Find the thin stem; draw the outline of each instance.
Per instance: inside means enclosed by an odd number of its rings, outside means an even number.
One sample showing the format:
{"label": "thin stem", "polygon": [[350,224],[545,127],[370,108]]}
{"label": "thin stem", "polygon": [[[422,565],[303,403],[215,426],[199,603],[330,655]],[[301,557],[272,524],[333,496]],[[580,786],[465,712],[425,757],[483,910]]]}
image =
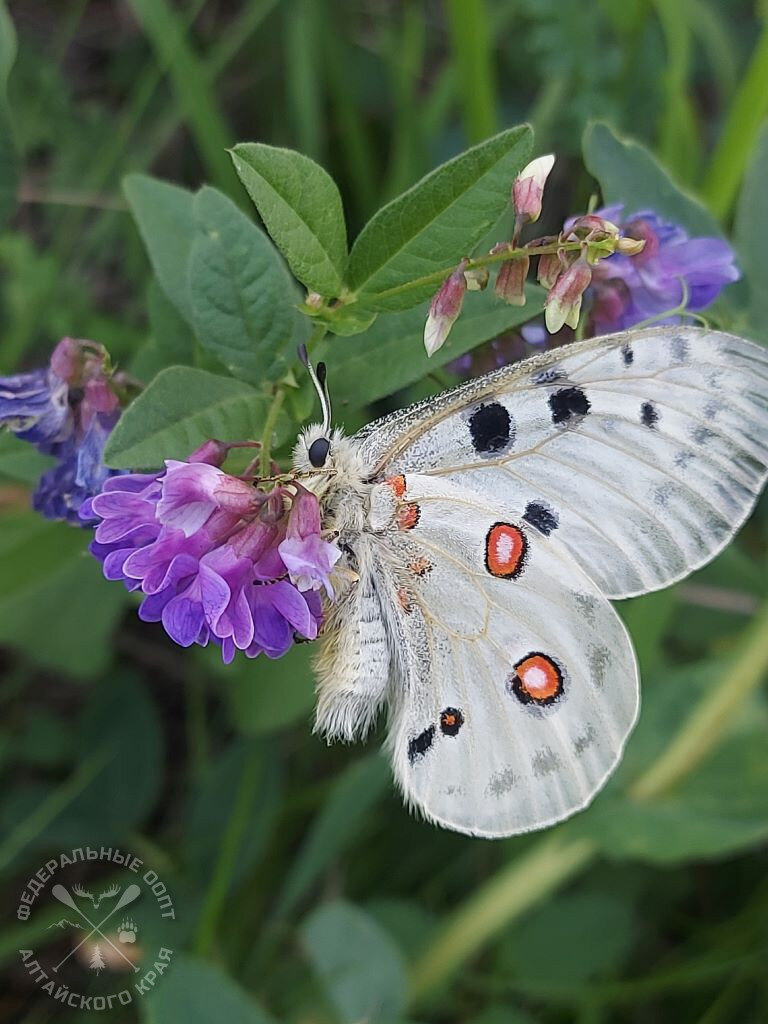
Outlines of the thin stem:
{"label": "thin stem", "polygon": [[[411,999],[417,1001],[444,984],[458,969],[502,929],[575,875],[599,853],[599,848],[591,840],[554,833],[539,840],[482,886],[450,916],[414,967],[411,977]],[[693,772],[716,747],[749,696],[759,685],[768,670],[768,607],[768,602],[744,634],[734,662],[720,683],[710,690],[658,760],[630,786],[627,794],[630,799],[651,800],[662,794]]]}
{"label": "thin stem", "polygon": [[[517,247],[512,245],[484,256],[465,259],[465,270],[484,267],[524,256],[533,257],[561,252],[579,251],[587,244],[593,257],[601,255],[607,257],[615,252],[612,239],[605,242],[587,242],[579,240],[576,241],[558,241],[540,246],[527,246]],[[430,286],[439,286],[456,268],[456,264],[442,269],[385,290],[376,293],[376,300],[387,298]],[[350,295],[347,305],[357,301],[357,295]]]}
{"label": "thin stem", "polygon": [[271,453],[273,436],[285,397],[284,387],[278,385],[272,402],[268,411],[263,430],[263,439],[259,462],[259,477],[266,477],[269,473],[271,462]]}
{"label": "thin stem", "polygon": [[210,885],[207,891],[195,938],[195,951],[200,955],[206,955],[211,949],[217,930],[218,921],[225,902],[244,834],[248,824],[262,761],[261,753],[254,751],[246,760],[236,794],[230,818],[225,830]]}
{"label": "thin stem", "polygon": [[665,792],[686,776],[712,752],[729,725],[740,712],[744,701],[759,686],[768,670],[768,603],[766,603],[748,629],[738,655],[720,683],[712,689],[700,703],[668,748],[629,789],[630,797],[637,800],[651,799]]}
{"label": "thin stem", "polygon": [[410,999],[416,1001],[439,986],[492,936],[513,919],[518,917],[574,875],[592,859],[596,852],[595,844],[585,839],[563,840],[561,836],[548,835],[530,847],[526,853],[515,859],[487,882],[462,906],[448,918],[437,936],[414,966],[410,980]]}

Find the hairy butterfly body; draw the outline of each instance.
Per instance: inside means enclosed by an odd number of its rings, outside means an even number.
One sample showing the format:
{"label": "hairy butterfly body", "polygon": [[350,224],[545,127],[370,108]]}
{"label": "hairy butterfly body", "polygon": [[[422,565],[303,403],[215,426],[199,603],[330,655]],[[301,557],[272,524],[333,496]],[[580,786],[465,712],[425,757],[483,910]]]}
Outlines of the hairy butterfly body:
{"label": "hairy butterfly body", "polygon": [[586,806],[617,764],[638,712],[638,673],[631,641],[610,602],[670,585],[705,563],[725,546],[748,515],[765,481],[768,458],[768,352],[740,338],[700,328],[674,326],[609,336],[542,353],[375,422],[350,438],[315,425],[300,435],[294,466],[320,498],[326,527],[334,531],[355,581],[331,607],[319,644],[317,729],[331,740],[361,739],[386,706],[393,771],[407,801],[440,825],[475,835],[503,836],[545,827]]}

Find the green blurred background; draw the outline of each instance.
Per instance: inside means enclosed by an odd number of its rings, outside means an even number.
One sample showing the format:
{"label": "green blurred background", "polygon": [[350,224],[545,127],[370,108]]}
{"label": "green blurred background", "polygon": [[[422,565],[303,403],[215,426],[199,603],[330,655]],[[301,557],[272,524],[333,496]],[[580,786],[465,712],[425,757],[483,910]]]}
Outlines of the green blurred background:
{"label": "green blurred background", "polygon": [[[312,686],[307,645],[278,663],[244,662],[224,670],[208,652],[179,650],[156,627],[139,625],[132,601],[82,556],[83,536],[23,512],[41,463],[10,437],[0,441],[0,748],[1,1018],[28,1023],[91,1019],[92,1012],[63,1007],[33,984],[17,950],[32,947],[42,962],[71,942],[54,925],[62,910],[49,900],[24,924],[15,915],[21,891],[47,857],[88,844],[132,851],[169,884],[178,918],[162,937],[177,961],[151,994],[105,1017],[168,1024],[467,1022],[473,1024],[768,1021],[768,749],[763,681],[768,660],[768,508],[764,499],[736,543],[690,582],[620,607],[637,644],[644,677],[644,713],[618,775],[586,813],[542,835],[490,842],[454,835],[421,823],[401,807],[376,735],[365,747],[328,748],[311,734]],[[42,363],[64,334],[99,340],[125,365],[152,365],[147,260],[120,188],[123,175],[141,169],[184,185],[214,184],[246,206],[225,148],[248,139],[297,148],[323,164],[340,182],[352,235],[376,209],[445,158],[503,128],[527,119],[536,129],[536,152],[558,153],[545,217],[553,225],[585,206],[596,187],[581,163],[581,136],[594,118],[648,145],[680,186],[698,194],[728,232],[768,108],[768,33],[764,5],[753,0],[450,0],[428,3],[331,0],[17,0],[6,5],[16,29],[0,18],[0,155],[0,209],[8,218],[0,240],[0,374]],[[109,976],[68,978],[79,991],[107,992]],[[365,416],[440,386],[426,380]],[[86,889],[111,870],[79,864]],[[136,911],[140,941],[155,926]],[[753,169],[753,193],[767,180]]]}

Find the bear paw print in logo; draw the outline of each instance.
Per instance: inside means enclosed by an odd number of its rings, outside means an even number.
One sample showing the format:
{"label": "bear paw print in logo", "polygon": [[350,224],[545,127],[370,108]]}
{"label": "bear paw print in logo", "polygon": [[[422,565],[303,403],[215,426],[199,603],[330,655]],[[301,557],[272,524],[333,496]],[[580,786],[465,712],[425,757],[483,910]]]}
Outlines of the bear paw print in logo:
{"label": "bear paw print in logo", "polygon": [[120,943],[134,943],[136,940],[137,934],[137,924],[130,918],[126,918],[121,922],[118,936]]}

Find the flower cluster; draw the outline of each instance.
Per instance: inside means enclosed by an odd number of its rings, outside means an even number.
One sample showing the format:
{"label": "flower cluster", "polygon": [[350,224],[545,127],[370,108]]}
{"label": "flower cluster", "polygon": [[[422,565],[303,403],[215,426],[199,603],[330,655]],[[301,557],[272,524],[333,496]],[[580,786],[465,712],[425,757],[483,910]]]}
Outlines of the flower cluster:
{"label": "flower cluster", "polygon": [[272,659],[284,655],[296,637],[315,639],[323,614],[320,590],[333,597],[330,574],[341,553],[335,544],[322,538],[318,499],[294,479],[264,491],[251,478],[231,476],[220,468],[231,445],[210,441],[185,461],[167,461],[165,470],[155,474],[132,474],[107,480],[101,493],[84,504],[80,515],[98,520],[91,551],[103,564],[104,576],[144,595],[138,614],[144,621],[161,622],[169,636],[181,646],[220,644],[224,661],[229,663],[239,649],[252,658],[263,652]]}
{"label": "flower cluster", "polygon": [[79,513],[84,500],[98,492],[104,481],[117,473],[104,466],[102,459],[105,442],[120,415],[120,401],[115,386],[120,382],[109,372],[107,351],[96,343],[65,337],[56,345],[47,368],[0,378],[0,423],[43,453],[56,458],[56,464],[41,476],[33,496],[34,508],[48,518],[68,521],[76,525],[84,525]]}
{"label": "flower cluster", "polygon": [[[643,242],[642,250],[630,258],[620,252],[594,268],[587,296],[589,300],[589,334],[601,334],[628,328],[648,318],[660,316],[684,303],[687,310],[698,311],[708,307],[728,283],[738,280],[740,273],[735,264],[735,254],[727,242],[715,237],[691,238],[680,225],[665,220],[653,211],[645,210],[624,218],[622,204],[599,210],[599,215],[619,224],[622,237]],[[678,315],[657,322],[678,322]]]}
{"label": "flower cluster", "polygon": [[545,183],[555,160],[550,155],[533,161],[520,174],[511,188],[515,217],[512,241],[497,243],[486,257],[462,260],[434,296],[425,327],[424,342],[429,356],[443,345],[462,308],[467,288],[483,288],[488,280],[488,265],[499,264],[494,290],[499,298],[513,305],[526,305],[525,285],[533,258],[537,258],[537,280],[547,291],[544,316],[547,331],[553,335],[566,326],[577,329],[584,305],[588,312],[582,327],[587,335],[624,329],[650,318],[669,323],[677,322],[679,307],[694,311],[707,307],[726,284],[739,278],[731,247],[718,238],[690,238],[681,226],[664,220],[652,211],[642,211],[624,219],[622,204],[569,219],[558,234],[541,237],[521,245],[519,240],[522,227],[539,219]]}

